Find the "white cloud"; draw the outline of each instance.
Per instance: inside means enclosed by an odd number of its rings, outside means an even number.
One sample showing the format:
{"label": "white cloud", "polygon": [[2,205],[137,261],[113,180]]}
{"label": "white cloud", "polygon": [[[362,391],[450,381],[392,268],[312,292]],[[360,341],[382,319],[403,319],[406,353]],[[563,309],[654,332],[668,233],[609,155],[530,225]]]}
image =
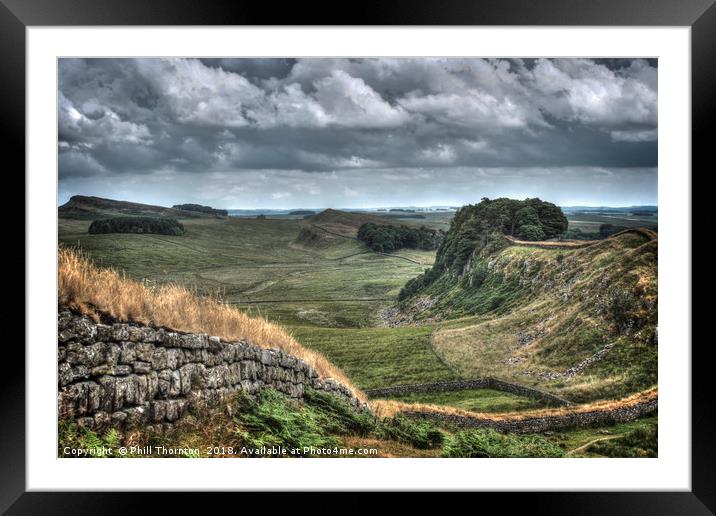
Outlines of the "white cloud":
{"label": "white cloud", "polygon": [[[656,126],[658,93],[656,89],[656,71],[642,62],[623,71],[615,71],[588,60],[576,60],[568,59],[552,60],[540,59],[532,72],[535,90],[545,95],[535,99],[544,110],[556,118],[577,121],[587,125],[608,130],[629,125],[638,124]],[[619,132],[623,134],[633,129],[623,128]],[[639,141],[623,139],[621,141]]]}
{"label": "white cloud", "polygon": [[113,111],[94,102],[85,104],[83,108],[87,110],[87,115],[77,109],[73,103],[65,97],[63,93],[59,91],[58,100],[58,127],[61,137],[67,138],[69,137],[84,140],[89,143],[94,143],[106,140],[108,138],[115,142],[122,142],[138,144],[152,144],[152,136],[147,126],[123,120]]}

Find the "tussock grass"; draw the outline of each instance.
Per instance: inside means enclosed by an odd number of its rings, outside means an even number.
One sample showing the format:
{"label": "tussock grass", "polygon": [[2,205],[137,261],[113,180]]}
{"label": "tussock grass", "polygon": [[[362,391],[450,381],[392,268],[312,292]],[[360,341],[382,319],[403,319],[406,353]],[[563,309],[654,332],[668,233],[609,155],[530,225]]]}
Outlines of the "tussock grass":
{"label": "tussock grass", "polygon": [[117,320],[164,327],[183,332],[204,333],[217,336],[227,341],[245,340],[255,345],[266,348],[278,348],[305,361],[313,367],[321,377],[334,379],[349,387],[362,402],[368,398],[355,387],[343,372],[318,352],[306,349],[280,325],[272,323],[261,317],[251,317],[216,297],[199,297],[180,285],[168,284],[149,286],[128,278],[117,270],[110,268],[98,268],[83,253],[67,248],[60,248],[58,254],[58,305],[76,310],[98,321],[103,313]]}
{"label": "tussock grass", "polygon": [[474,429],[459,432],[449,438],[444,448],[442,457],[463,458],[556,458],[564,456],[564,450],[541,435],[529,435],[503,434],[492,429]]}
{"label": "tussock grass", "polygon": [[460,416],[475,417],[497,421],[518,420],[540,417],[558,416],[566,414],[600,411],[609,411],[619,408],[627,407],[653,400],[658,397],[658,389],[655,387],[618,400],[604,400],[573,406],[527,410],[518,412],[486,413],[464,410],[459,408],[446,406],[418,403],[408,403],[395,400],[371,400],[371,408],[377,416],[384,418],[392,417],[403,412],[426,412]]}

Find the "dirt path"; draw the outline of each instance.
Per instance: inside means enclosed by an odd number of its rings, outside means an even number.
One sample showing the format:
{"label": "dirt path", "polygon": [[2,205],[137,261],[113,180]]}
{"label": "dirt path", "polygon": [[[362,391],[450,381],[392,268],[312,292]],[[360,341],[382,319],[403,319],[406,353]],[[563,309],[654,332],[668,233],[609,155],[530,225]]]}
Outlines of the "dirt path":
{"label": "dirt path", "polygon": [[583,445],[580,446],[567,452],[566,455],[570,455],[586,450],[590,446],[595,443],[604,441],[611,440],[622,437],[622,435],[611,435],[613,436],[608,436],[592,440]]}

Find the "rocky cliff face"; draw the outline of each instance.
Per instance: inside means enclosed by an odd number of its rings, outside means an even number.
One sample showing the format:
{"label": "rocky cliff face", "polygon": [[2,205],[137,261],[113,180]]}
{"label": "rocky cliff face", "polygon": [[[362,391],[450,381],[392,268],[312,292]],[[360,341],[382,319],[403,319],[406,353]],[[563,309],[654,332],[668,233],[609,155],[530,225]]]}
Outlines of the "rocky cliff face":
{"label": "rocky cliff face", "polygon": [[130,324],[104,325],[67,311],[61,311],[58,318],[58,415],[60,419],[74,418],[80,425],[96,429],[111,425],[116,426],[160,424],[166,426],[177,420],[188,410],[218,405],[240,390],[252,394],[264,387],[271,387],[293,398],[301,398],[306,387],[329,392],[340,397],[357,410],[363,410],[367,408],[348,388],[329,378],[321,378],[309,364],[280,350],[264,349],[245,342],[222,342],[219,338],[201,334],[183,333]]}

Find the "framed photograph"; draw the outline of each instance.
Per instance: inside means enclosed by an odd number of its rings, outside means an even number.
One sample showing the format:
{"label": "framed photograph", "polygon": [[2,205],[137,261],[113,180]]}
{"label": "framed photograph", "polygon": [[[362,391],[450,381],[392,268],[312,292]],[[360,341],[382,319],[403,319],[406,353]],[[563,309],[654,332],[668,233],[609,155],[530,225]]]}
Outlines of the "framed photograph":
{"label": "framed photograph", "polygon": [[96,491],[530,491],[532,499],[549,500],[550,513],[714,513],[712,423],[701,417],[709,408],[705,351],[691,345],[692,169],[705,159],[705,123],[713,108],[712,38],[716,17],[712,2],[547,2],[539,7],[519,1],[474,4],[418,2],[408,13],[395,2],[364,9],[352,19],[325,19],[294,7],[278,12],[238,5],[175,6],[170,3],[106,2],[2,0],[3,118],[9,124],[8,144],[26,178],[26,348],[12,363],[26,368],[8,380],[4,390],[2,509],[11,513],[89,513],[96,502],[123,513],[141,506],[140,499]]}

